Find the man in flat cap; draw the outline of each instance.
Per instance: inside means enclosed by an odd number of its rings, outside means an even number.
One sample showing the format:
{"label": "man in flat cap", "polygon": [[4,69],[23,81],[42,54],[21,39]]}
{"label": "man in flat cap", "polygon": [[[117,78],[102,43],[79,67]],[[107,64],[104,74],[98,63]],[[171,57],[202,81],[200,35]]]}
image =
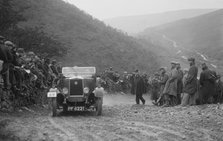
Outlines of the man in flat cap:
{"label": "man in flat cap", "polygon": [[183,91],[183,95],[182,99],[181,106],[194,105],[195,105],[195,93],[197,93],[197,89],[198,79],[197,81],[198,70],[197,66],[195,64],[195,60],[194,58],[190,58],[188,59],[190,66],[187,77],[186,77]]}

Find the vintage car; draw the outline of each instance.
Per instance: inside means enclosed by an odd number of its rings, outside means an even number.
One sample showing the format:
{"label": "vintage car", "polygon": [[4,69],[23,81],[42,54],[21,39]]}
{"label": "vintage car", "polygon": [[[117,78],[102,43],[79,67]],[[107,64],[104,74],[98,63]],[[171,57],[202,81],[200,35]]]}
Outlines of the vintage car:
{"label": "vintage car", "polygon": [[90,111],[94,112],[94,114],[98,116],[102,114],[102,110],[103,94],[95,94],[96,82],[96,68],[94,67],[63,67],[62,70],[62,78],[60,83],[57,87],[53,88],[51,88],[47,95],[49,96],[47,97],[52,99],[51,105],[52,103],[52,116],[57,116],[58,109],[63,109],[63,112],[72,111]]}

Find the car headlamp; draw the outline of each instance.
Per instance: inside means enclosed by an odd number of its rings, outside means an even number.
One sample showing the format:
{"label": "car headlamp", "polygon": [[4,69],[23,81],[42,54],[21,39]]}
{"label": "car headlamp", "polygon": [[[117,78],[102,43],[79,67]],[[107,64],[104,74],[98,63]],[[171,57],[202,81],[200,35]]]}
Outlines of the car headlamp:
{"label": "car headlamp", "polygon": [[83,90],[84,94],[88,94],[89,92],[89,88],[87,87],[86,86]]}
{"label": "car headlamp", "polygon": [[62,90],[63,94],[68,94],[68,88],[64,87]]}

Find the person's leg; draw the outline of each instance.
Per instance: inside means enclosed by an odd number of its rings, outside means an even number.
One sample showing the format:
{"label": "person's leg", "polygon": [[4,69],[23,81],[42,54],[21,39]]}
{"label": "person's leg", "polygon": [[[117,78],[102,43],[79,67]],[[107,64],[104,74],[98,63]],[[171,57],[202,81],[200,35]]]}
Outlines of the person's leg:
{"label": "person's leg", "polygon": [[9,90],[10,89],[11,89],[10,76],[9,72],[10,73],[8,68],[4,75],[4,80],[5,88]]}
{"label": "person's leg", "polygon": [[140,97],[139,97],[141,101],[143,104],[144,105],[145,104],[145,100],[142,96],[142,94],[140,94]]}
{"label": "person's leg", "polygon": [[156,94],[153,88],[152,88],[151,92],[151,96],[150,97],[152,101],[156,102],[157,100]]}
{"label": "person's leg", "polygon": [[189,104],[190,106],[195,105],[196,105],[195,92],[194,94],[190,94],[189,97]]}
{"label": "person's leg", "polygon": [[136,93],[136,104],[140,104],[139,97],[138,93],[137,95]]}
{"label": "person's leg", "polygon": [[177,105],[180,105],[181,103],[181,96],[180,92],[177,96]]}
{"label": "person's leg", "polygon": [[164,100],[164,104],[163,107],[167,107],[170,106],[170,98],[168,94],[164,94],[163,96]]}
{"label": "person's leg", "polygon": [[181,106],[187,106],[189,103],[189,94],[185,93],[183,93],[182,96]]}

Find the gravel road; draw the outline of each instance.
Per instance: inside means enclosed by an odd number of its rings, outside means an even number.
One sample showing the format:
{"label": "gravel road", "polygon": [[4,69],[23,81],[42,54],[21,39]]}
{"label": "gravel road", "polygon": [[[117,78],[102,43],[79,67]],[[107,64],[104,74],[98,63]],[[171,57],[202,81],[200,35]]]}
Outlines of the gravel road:
{"label": "gravel road", "polygon": [[149,101],[147,96],[147,105],[134,105],[134,97],[125,95],[113,95],[111,96],[106,96],[104,100],[103,115],[98,117],[94,116],[88,112],[78,112],[60,113],[58,117],[51,117],[50,112],[47,108],[36,106],[21,109],[13,113],[0,113],[0,140],[9,141],[30,141],[89,141],[157,141],[223,141],[223,105],[207,105],[187,107],[172,107],[164,108],[153,106]]}

